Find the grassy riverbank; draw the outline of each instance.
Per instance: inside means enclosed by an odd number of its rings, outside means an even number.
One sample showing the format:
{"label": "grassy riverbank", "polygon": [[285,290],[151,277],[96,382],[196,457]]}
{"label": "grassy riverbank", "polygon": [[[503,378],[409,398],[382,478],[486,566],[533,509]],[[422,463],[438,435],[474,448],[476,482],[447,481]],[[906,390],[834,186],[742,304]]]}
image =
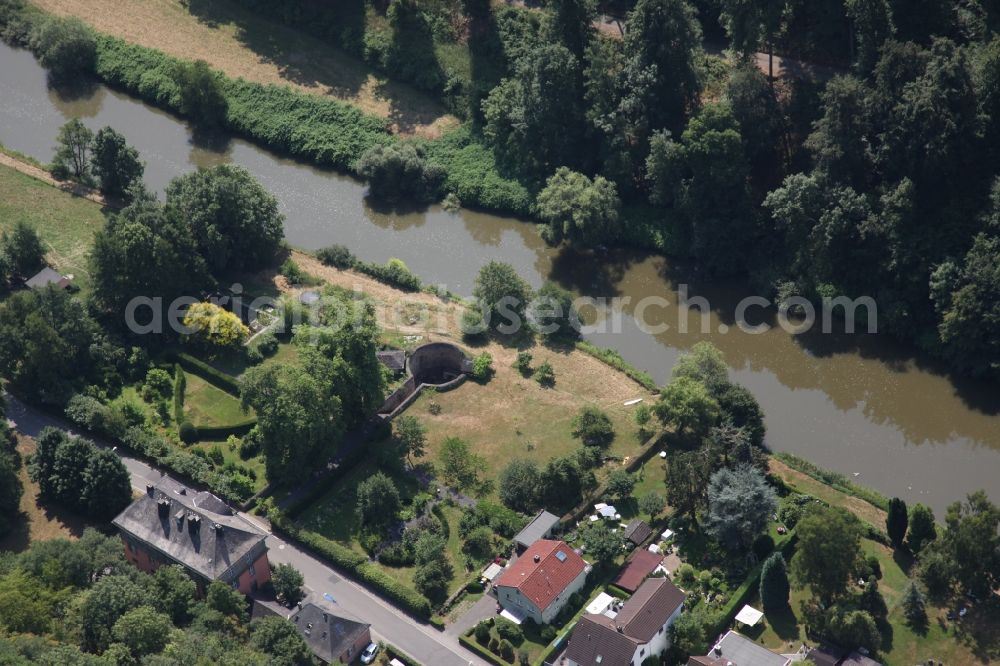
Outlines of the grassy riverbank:
{"label": "grassy riverbank", "polygon": [[98,229],[102,228],[105,220],[101,207],[90,201],[72,195],[4,165],[0,165],[0,231],[11,230],[18,221],[25,221],[37,230],[47,250],[47,260],[55,269],[64,274],[72,274],[76,285],[86,292],[90,286],[90,277],[87,262],[94,235]]}

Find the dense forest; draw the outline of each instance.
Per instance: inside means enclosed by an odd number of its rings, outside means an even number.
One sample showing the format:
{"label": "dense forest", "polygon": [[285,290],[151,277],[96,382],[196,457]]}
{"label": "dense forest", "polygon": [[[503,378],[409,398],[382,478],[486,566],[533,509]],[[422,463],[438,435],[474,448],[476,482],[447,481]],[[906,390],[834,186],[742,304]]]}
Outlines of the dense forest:
{"label": "dense forest", "polygon": [[[536,193],[535,214],[548,225],[545,236],[552,243],[639,245],[694,259],[710,273],[748,275],[757,289],[774,296],[873,296],[879,304],[879,329],[915,342],[965,373],[997,376],[1000,371],[1000,191],[995,164],[1000,118],[1000,41],[996,40],[1000,5],[989,0],[786,0],[658,0],[618,1],[599,8],[592,0],[551,0],[524,8],[481,0],[399,0],[370,3],[360,0],[329,5],[306,0],[244,1],[246,6],[334,43],[390,74],[438,95],[454,113],[469,120],[480,139],[494,150],[502,167]],[[770,77],[751,61],[756,51],[803,60],[805,73]],[[599,10],[622,18],[620,35],[593,27]],[[729,60],[706,54],[706,45],[728,45]]]}

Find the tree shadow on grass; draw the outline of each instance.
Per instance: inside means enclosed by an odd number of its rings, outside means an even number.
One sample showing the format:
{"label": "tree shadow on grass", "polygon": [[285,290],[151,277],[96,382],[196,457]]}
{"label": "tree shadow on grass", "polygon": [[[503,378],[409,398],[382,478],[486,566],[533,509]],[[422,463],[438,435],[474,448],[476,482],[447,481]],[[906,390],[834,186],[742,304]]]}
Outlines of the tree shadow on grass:
{"label": "tree shadow on grass", "polygon": [[800,631],[798,619],[794,611],[790,606],[786,606],[784,609],[766,613],[766,619],[769,624],[776,635],[784,641],[791,641],[796,639],[800,636]]}

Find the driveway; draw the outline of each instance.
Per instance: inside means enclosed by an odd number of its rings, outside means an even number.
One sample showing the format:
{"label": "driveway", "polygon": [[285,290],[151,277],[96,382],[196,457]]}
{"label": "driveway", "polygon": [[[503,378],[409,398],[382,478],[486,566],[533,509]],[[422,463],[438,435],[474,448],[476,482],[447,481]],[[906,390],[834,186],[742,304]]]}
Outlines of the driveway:
{"label": "driveway", "polygon": [[[328,594],[353,615],[371,624],[373,637],[391,644],[426,666],[488,666],[487,662],[461,647],[456,636],[435,630],[430,626],[418,622],[366,589],[345,578],[320,561],[271,533],[266,525],[256,517],[241,513],[240,515],[268,533],[269,559],[272,563],[290,563],[303,574],[306,586],[320,595]],[[7,415],[16,431],[34,438],[47,425],[73,432],[72,426],[67,420],[44,413],[6,394]],[[156,482],[167,474],[142,461],[116,451],[129,471],[133,488],[143,493],[147,484]],[[98,439],[94,443],[115,450],[106,442]]]}

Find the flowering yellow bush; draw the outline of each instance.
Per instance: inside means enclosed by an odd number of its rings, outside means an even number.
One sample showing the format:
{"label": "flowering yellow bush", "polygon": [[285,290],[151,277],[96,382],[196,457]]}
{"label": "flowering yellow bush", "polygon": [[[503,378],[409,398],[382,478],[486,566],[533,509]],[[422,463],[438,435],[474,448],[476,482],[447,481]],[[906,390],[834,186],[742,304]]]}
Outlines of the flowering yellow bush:
{"label": "flowering yellow bush", "polygon": [[185,337],[189,341],[199,341],[211,347],[236,347],[240,345],[248,338],[250,331],[236,315],[213,303],[198,303],[189,307],[182,324],[193,331]]}

